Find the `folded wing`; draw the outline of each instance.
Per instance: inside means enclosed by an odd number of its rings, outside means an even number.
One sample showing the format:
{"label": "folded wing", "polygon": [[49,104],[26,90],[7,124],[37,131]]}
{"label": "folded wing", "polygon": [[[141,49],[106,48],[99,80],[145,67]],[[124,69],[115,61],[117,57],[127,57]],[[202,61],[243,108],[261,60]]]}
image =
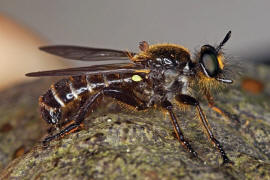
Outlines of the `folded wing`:
{"label": "folded wing", "polygon": [[129,55],[133,56],[137,53],[118,50],[108,49],[99,48],[87,47],[74,46],[62,45],[59,45],[55,46],[48,46],[40,47],[39,49],[48,53],[65,58],[73,60],[90,61],[98,61],[117,60],[129,60]]}
{"label": "folded wing", "polygon": [[81,75],[100,74],[112,74],[117,73],[121,74],[124,73],[148,73],[151,71],[148,69],[143,68],[145,67],[140,66],[130,63],[125,63],[121,64],[115,64],[97,65],[85,67],[79,67],[64,69],[53,70],[45,71],[41,71],[29,73],[26,74],[26,76],[32,77],[51,76],[77,76]]}

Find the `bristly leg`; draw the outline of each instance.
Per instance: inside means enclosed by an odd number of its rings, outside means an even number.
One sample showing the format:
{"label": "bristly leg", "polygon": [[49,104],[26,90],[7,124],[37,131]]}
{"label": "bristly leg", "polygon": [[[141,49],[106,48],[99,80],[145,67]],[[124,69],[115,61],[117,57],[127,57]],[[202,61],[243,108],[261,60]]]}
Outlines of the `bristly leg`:
{"label": "bristly leg", "polygon": [[197,154],[193,149],[189,143],[185,138],[182,132],[175,116],[172,110],[173,108],[172,104],[167,100],[164,100],[162,104],[163,108],[164,108],[169,112],[172,124],[178,140],[185,148],[187,148],[190,153],[195,157],[197,157]]}
{"label": "bristly leg", "polygon": [[50,142],[51,141],[56,138],[62,137],[77,130],[79,129],[77,128],[79,128],[81,124],[79,123],[74,123],[70,125],[62,130],[58,133],[54,135],[46,137],[43,141],[43,144],[46,145],[46,143]]}
{"label": "bristly leg", "polygon": [[75,131],[79,128],[87,113],[89,109],[97,99],[99,97],[102,95],[102,92],[99,92],[92,96],[88,99],[86,101],[83,105],[79,110],[78,112],[78,116],[76,118],[75,122],[69,125],[62,130],[58,133],[54,135],[46,137],[43,141],[44,146],[45,145],[49,142],[56,138],[62,137],[70,133]]}
{"label": "bristly leg", "polygon": [[200,106],[198,101],[194,98],[188,95],[185,95],[181,94],[177,96],[176,95],[176,100],[180,102],[181,103],[189,105],[195,106],[198,112],[199,116],[200,119],[204,127],[205,128],[208,135],[211,140],[215,145],[219,151],[223,159],[223,164],[232,163],[233,165],[233,163],[228,157],[223,149],[223,148],[219,141],[215,138],[213,133],[212,132],[209,124]]}
{"label": "bristly leg", "polygon": [[240,124],[240,122],[236,115],[233,115],[228,112],[223,110],[215,105],[214,100],[214,99],[211,95],[209,91],[205,91],[204,93],[206,98],[208,102],[208,105],[211,109],[224,117],[229,120],[232,119],[236,121],[236,122]]}
{"label": "bristly leg", "polygon": [[43,144],[45,144],[56,138],[62,137],[66,135],[79,129],[89,110],[99,97],[104,96],[108,96],[116,99],[117,100],[127,104],[133,107],[138,110],[143,110],[147,108],[144,103],[139,100],[133,93],[127,90],[118,88],[106,88],[87,99],[86,102],[80,108],[76,117],[75,122],[69,125],[58,133],[54,135],[46,137],[43,142]]}

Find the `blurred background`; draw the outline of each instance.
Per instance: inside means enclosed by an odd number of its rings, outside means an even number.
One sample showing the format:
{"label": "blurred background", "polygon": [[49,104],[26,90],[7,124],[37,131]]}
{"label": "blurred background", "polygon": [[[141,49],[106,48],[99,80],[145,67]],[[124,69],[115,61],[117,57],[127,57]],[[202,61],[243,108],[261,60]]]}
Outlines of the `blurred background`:
{"label": "blurred background", "polygon": [[90,1],[84,0],[59,0],[55,1],[19,0],[0,0],[0,70],[1,74],[0,79],[0,88],[6,88],[14,84],[22,81],[36,79],[34,78],[27,78],[23,75],[28,72],[35,71],[61,68],[69,66],[74,66],[71,61],[66,61],[60,60],[54,56],[48,55],[38,50],[38,46],[52,44],[65,44],[98,47],[121,49],[136,51],[137,47],[139,41],[145,40],[152,44],[165,42],[181,44],[193,51],[205,43],[216,44],[220,42],[228,31],[232,29],[232,37],[225,47],[227,53],[232,55],[245,61],[254,61],[268,64],[270,55],[269,51],[270,45],[270,26],[269,21],[270,13],[269,9],[270,5],[270,1],[264,0],[259,1],[249,0],[238,0],[216,1],[211,0],[197,1],[188,1],[172,0],[168,1],[158,0],[138,0],[134,1],[120,0],[109,1],[109,0]]}

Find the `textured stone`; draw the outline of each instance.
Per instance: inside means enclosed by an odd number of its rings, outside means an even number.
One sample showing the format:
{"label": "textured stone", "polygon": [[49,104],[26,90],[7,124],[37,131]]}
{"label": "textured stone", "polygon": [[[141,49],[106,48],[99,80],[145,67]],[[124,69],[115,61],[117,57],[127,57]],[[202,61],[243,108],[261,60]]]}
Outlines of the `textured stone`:
{"label": "textured stone", "polygon": [[[253,95],[243,91],[239,82],[215,95],[216,104],[233,116],[228,119],[211,110],[203,99],[200,102],[214,133],[223,146],[229,157],[235,164],[222,165],[222,160],[219,153],[206,136],[193,107],[185,112],[176,109],[178,121],[186,137],[190,142],[193,148],[199,154],[199,159],[195,159],[177,142],[168,116],[164,116],[158,108],[145,112],[131,112],[123,110],[117,105],[110,103],[102,103],[99,109],[85,119],[85,128],[79,132],[73,133],[59,140],[52,141],[48,147],[43,147],[39,141],[45,137],[45,125],[40,119],[37,110],[37,100],[38,92],[46,86],[49,87],[47,81],[42,80],[34,83],[18,86],[0,94],[6,101],[0,103],[0,111],[1,115],[0,128],[4,125],[10,130],[0,132],[1,143],[0,148],[0,168],[3,168],[0,179],[113,179],[220,179],[270,179],[270,108],[269,81],[268,83],[270,67],[258,66],[249,68],[250,72],[245,74],[254,77],[264,83],[265,90],[261,94]],[[26,148],[27,153],[12,160],[15,150],[22,146]],[[11,129],[6,124],[11,124]]]}

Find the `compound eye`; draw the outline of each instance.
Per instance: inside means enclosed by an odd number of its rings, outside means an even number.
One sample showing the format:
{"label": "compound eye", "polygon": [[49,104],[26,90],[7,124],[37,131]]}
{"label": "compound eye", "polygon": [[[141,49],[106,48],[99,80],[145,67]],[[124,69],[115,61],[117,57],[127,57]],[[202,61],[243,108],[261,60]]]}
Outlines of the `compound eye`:
{"label": "compound eye", "polygon": [[211,77],[212,77],[216,76],[219,70],[217,56],[215,54],[211,53],[206,53],[202,56],[202,60],[201,58],[204,67],[207,72],[207,74]]}

